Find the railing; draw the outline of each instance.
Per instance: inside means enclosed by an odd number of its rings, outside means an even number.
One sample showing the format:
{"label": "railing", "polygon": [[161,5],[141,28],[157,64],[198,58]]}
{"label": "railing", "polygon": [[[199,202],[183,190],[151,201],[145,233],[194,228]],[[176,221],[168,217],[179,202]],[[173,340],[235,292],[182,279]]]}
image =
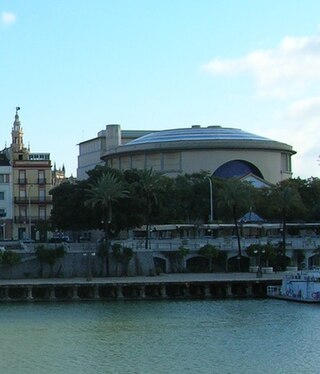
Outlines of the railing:
{"label": "railing", "polygon": [[[29,216],[15,216],[14,219],[14,223],[27,224],[29,223]],[[45,217],[35,216],[31,216],[30,218],[30,222],[33,223],[39,222],[40,221],[46,221],[49,219]]]}
{"label": "railing", "polygon": [[[163,239],[161,240],[149,238],[148,249],[154,251],[168,251],[177,250],[182,246],[187,248],[190,250],[198,250],[206,244],[210,244],[215,246],[221,250],[234,251],[238,249],[237,239],[234,237],[223,237],[219,238],[208,238],[186,239],[173,239],[169,240]],[[286,250],[314,250],[320,247],[320,239],[319,235],[314,237],[301,237],[297,238],[293,237],[288,237],[286,243]],[[244,250],[252,244],[271,244],[275,246],[282,242],[280,237],[271,238],[267,237],[262,237],[260,238],[241,238],[241,249]],[[118,241],[122,244],[136,250],[145,250],[145,239],[140,239],[136,240]]]}
{"label": "railing", "polygon": [[50,195],[48,196],[31,196],[29,197],[25,196],[21,197],[19,196],[14,197],[14,203],[17,204],[28,204],[30,199],[30,203],[33,204],[48,204],[52,203],[52,196]]}

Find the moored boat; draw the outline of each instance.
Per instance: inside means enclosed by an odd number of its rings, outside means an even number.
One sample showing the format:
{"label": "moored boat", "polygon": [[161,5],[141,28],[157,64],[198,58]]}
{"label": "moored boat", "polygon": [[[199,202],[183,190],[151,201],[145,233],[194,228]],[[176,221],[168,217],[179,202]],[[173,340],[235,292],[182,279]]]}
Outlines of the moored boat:
{"label": "moored boat", "polygon": [[301,271],[286,273],[282,281],[281,286],[268,286],[267,291],[267,295],[272,298],[277,298],[286,300],[303,302],[316,303],[320,303],[320,269],[315,269],[311,270]]}

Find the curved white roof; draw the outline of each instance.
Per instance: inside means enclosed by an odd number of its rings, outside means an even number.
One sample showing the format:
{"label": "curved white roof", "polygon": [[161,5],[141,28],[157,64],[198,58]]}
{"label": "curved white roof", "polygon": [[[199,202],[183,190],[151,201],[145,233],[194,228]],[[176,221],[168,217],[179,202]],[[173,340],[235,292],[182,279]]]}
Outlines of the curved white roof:
{"label": "curved white roof", "polygon": [[203,140],[208,141],[220,140],[255,141],[268,141],[273,142],[272,140],[267,138],[250,133],[244,131],[240,129],[230,128],[225,128],[218,126],[214,126],[203,128],[199,127],[185,128],[169,130],[165,130],[151,133],[133,140],[127,143],[127,145],[134,145],[152,143],[156,143],[184,141],[199,141]]}

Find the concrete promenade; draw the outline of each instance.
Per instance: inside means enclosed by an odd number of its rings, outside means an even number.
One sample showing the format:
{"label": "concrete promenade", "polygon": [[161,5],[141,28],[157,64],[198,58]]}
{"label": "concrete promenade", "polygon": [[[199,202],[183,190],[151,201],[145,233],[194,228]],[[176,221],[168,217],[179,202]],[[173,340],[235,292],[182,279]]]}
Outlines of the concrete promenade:
{"label": "concrete promenade", "polygon": [[261,278],[257,278],[256,273],[178,273],[164,274],[153,276],[116,277],[95,277],[90,280],[86,278],[43,278],[21,279],[0,280],[0,286],[8,285],[13,286],[33,285],[37,286],[46,285],[63,285],[86,284],[90,283],[95,284],[109,285],[118,284],[159,284],[163,283],[167,284],[172,283],[192,283],[196,282],[213,283],[220,283],[230,282],[234,283],[241,282],[255,282],[260,281],[273,283],[278,281],[280,283],[284,275],[283,271],[278,273],[264,274]]}
{"label": "concrete promenade", "polygon": [[70,301],[93,300],[125,300],[188,299],[192,298],[201,299],[222,299],[238,297],[243,298],[266,297],[268,285],[280,285],[283,273],[264,274],[260,278],[254,273],[196,273],[186,274],[165,274],[154,276],[84,278],[57,278],[35,279],[22,279],[0,280],[0,302],[23,301]]}

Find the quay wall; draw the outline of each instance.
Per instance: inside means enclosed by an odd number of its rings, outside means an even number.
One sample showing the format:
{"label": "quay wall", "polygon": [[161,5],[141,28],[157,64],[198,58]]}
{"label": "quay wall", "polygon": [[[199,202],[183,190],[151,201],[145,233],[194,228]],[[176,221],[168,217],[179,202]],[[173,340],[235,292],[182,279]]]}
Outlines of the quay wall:
{"label": "quay wall", "polygon": [[[34,252],[23,253],[21,253],[21,262],[12,267],[0,265],[0,279],[41,278],[55,277],[60,278],[86,277],[89,273],[94,277],[107,275],[107,266],[106,259],[102,260],[99,256],[93,255],[93,252],[67,252],[63,258],[58,259],[52,267],[44,263],[41,265]],[[131,275],[149,275],[150,269],[154,269],[153,253],[149,251],[140,251],[135,253],[127,268],[124,268],[123,264],[115,262],[110,255],[109,262],[109,275],[114,276]]]}
{"label": "quay wall", "polygon": [[188,277],[181,276],[167,277],[168,276],[147,277],[80,279],[71,279],[67,280],[57,279],[40,279],[0,281],[0,302],[19,301],[70,301],[93,300],[138,300],[185,299],[212,299],[245,298],[266,297],[267,286],[281,284],[280,275],[257,279],[248,274],[219,275],[205,274],[200,275],[188,273]]}

